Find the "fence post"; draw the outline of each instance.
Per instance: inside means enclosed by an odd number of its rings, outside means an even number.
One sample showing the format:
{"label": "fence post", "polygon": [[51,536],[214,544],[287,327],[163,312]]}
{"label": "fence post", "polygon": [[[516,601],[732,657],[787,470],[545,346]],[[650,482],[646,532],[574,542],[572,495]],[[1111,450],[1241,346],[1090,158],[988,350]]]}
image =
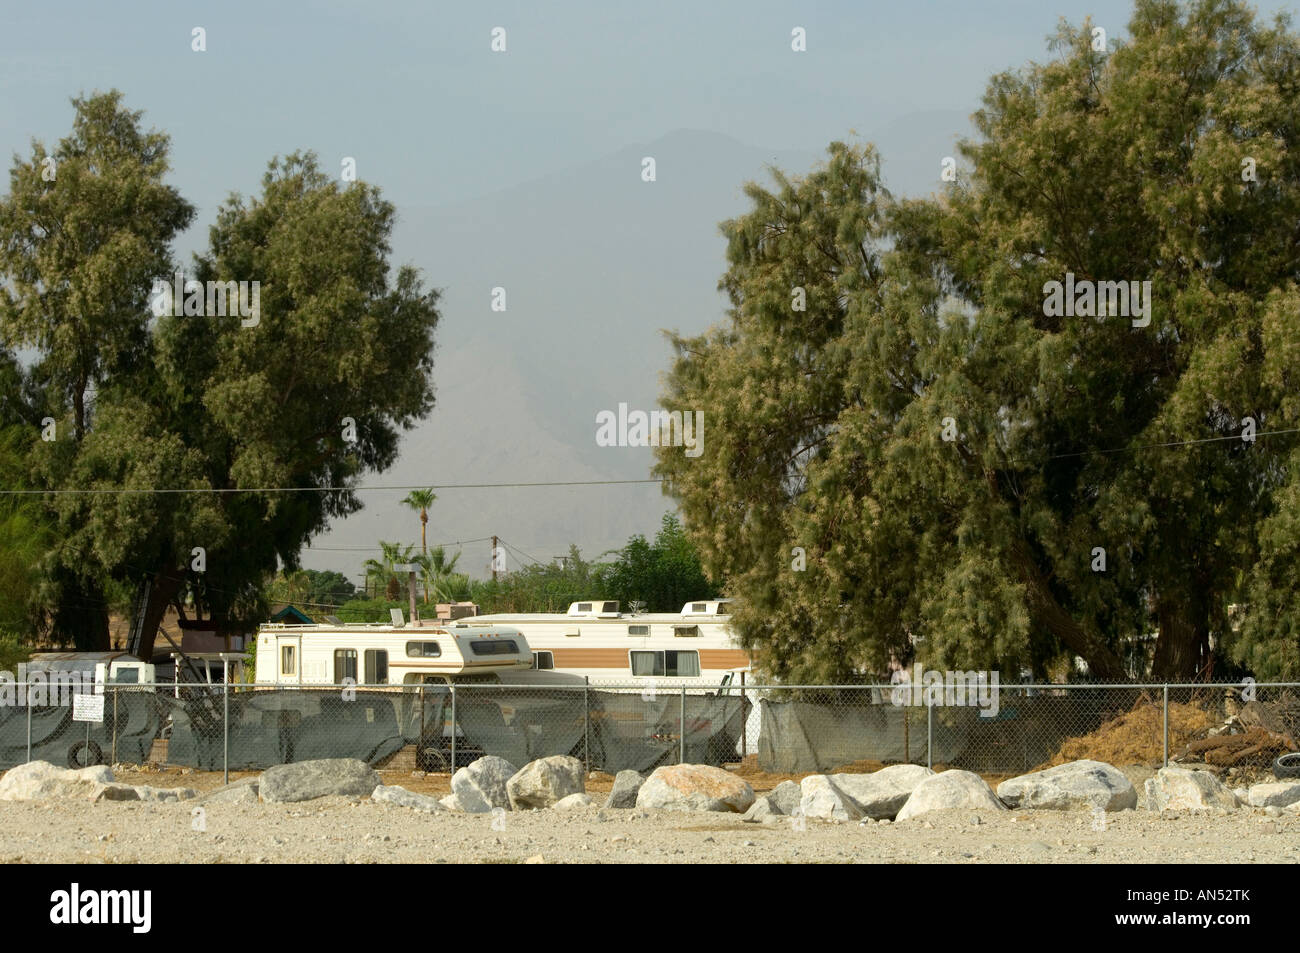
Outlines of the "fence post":
{"label": "fence post", "polygon": [[27,762],[31,762],[32,732],[32,709],[30,693],[30,683],[24,683],[24,693],[27,703],[26,745],[27,749]]}
{"label": "fence post", "polygon": [[927,696],[926,704],[927,714],[927,767],[933,769],[932,753],[933,743],[933,700]]}
{"label": "fence post", "polygon": [[686,689],[684,683],[681,687],[680,700],[679,727],[679,764],[685,764],[685,717]]}
{"label": "fence post", "polygon": [[590,713],[589,698],[589,676],[584,676],[584,766],[587,773],[591,772],[589,742]]}
{"label": "fence post", "polygon": [[420,683],[418,695],[418,701],[420,712],[420,727],[416,747],[416,770],[426,770],[425,765],[431,763],[427,761],[422,762],[422,753],[425,743],[425,687],[423,682]]}
{"label": "fence post", "polygon": [[904,763],[910,763],[910,704],[902,705],[903,727]]}
{"label": "fence post", "polygon": [[748,720],[746,708],[746,693],[745,689],[746,681],[746,672],[740,671],[740,696],[741,702],[740,706],[742,726],[741,749],[741,755],[743,760],[747,755],[747,724]]}
{"label": "fence post", "polygon": [[116,750],[118,717],[118,694],[120,690],[119,686],[114,686],[112,697],[113,701],[112,716],[111,749],[110,764],[117,764]]}
{"label": "fence post", "polygon": [[223,681],[223,783],[229,784],[229,760],[228,756],[229,750],[229,683],[227,677]]}
{"label": "fence post", "polygon": [[451,704],[451,730],[450,753],[450,772],[454,775],[456,771],[456,759],[457,747],[456,742],[457,720],[457,700],[456,685],[453,681],[450,686]]}
{"label": "fence post", "polygon": [[1169,725],[1169,686],[1166,682],[1163,687],[1163,767],[1168,767]]}

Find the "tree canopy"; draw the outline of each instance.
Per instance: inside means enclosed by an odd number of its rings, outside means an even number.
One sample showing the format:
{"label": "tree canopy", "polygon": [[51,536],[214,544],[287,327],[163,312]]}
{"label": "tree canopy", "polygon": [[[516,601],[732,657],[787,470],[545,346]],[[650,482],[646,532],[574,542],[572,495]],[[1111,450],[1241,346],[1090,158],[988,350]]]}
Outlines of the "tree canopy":
{"label": "tree canopy", "polygon": [[[84,647],[106,647],[105,591],[122,584],[137,592],[149,644],[166,607],[188,588],[198,607],[220,621],[255,603],[263,578],[281,566],[295,568],[301,547],[332,520],[361,508],[353,487],[363,473],[385,470],[395,458],[400,434],[433,408],[432,350],[437,298],[410,266],[391,272],[388,261],[395,211],[376,187],[359,181],[343,185],[326,175],[310,152],[271,160],[256,198],[231,197],[219,208],[206,252],[196,257],[183,279],[245,291],[258,308],[254,319],[225,306],[199,314],[150,313],[156,280],[172,280],[171,240],[193,217],[193,209],[163,180],[167,167],[168,137],[140,127],[141,113],[125,110],[117,92],[75,99],[74,133],[54,150],[55,176],[44,178],[46,147],[35,142],[31,159],[15,158],[10,193],[0,203],[0,271],[7,280],[0,313],[5,346],[34,348],[36,359],[21,374],[31,438],[31,480],[52,493],[44,498],[58,540],[50,556],[52,622]],[[41,440],[37,424],[44,413],[60,421],[55,440]]]}
{"label": "tree canopy", "polygon": [[[752,209],[726,224],[729,321],[697,337],[673,336],[677,356],[665,386],[665,407],[708,414],[710,443],[698,459],[660,447],[657,468],[681,507],[706,569],[741,600],[735,623],[769,675],[812,681],[862,678],[912,655],[937,666],[1043,671],[1054,658],[1080,655],[1096,678],[1124,678],[1124,656],[1155,633],[1149,674],[1170,679],[1201,677],[1233,657],[1263,676],[1300,674],[1298,572],[1297,417],[1289,360],[1300,344],[1300,113],[1300,41],[1284,19],[1265,26],[1240,2],[1139,0],[1124,44],[1094,51],[1089,26],[1060,25],[1051,59],[991,78],[956,181],[929,199],[895,202],[884,188],[873,148],[833,142],[825,165],[799,178],[774,171],[775,187],[746,186]],[[1064,316],[1047,301],[1052,281],[1149,287],[1150,321],[1106,307]],[[1246,602],[1240,633],[1228,623],[1232,601]]]}

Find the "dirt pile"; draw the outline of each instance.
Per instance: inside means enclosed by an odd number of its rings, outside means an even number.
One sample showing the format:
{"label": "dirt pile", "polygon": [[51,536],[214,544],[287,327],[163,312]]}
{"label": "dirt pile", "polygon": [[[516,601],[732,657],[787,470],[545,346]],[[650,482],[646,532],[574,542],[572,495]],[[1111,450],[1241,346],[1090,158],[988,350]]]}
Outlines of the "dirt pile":
{"label": "dirt pile", "polygon": [[[1162,762],[1164,732],[1162,706],[1157,702],[1142,698],[1133,709],[1105,723],[1089,734],[1067,739],[1054,756],[1037,770],[1077,760],[1090,759],[1121,767],[1131,765],[1159,766]],[[1169,703],[1169,750],[1172,754],[1184,749],[1192,741],[1203,738],[1220,722],[1198,705],[1186,703]]]}

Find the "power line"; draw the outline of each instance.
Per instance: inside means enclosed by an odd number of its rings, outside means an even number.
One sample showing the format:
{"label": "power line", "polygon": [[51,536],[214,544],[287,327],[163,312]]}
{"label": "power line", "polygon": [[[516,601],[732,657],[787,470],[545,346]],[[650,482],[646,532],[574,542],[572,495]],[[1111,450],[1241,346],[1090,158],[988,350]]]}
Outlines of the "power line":
{"label": "power line", "polygon": [[239,488],[103,488],[89,489],[79,488],[0,490],[0,496],[39,495],[53,494],[94,495],[187,494],[294,493],[301,492],[326,493],[330,492],[407,491],[422,489],[448,490],[455,489],[527,488],[536,487],[591,486],[644,484],[663,484],[666,479],[653,479],[476,483],[433,485],[388,485],[273,487]]}
{"label": "power line", "polygon": [[[1183,441],[1179,441],[1100,450],[1088,450],[1049,456],[1047,460],[1063,459],[1096,454],[1110,454],[1140,450],[1189,446],[1215,442],[1231,440],[1239,441],[1243,439],[1240,434],[1227,435]],[[1262,431],[1255,434],[1256,437],[1291,434],[1300,433],[1300,427],[1286,430],[1270,431]]]}
{"label": "power line", "polygon": [[505,541],[504,539],[500,539],[500,543],[510,551],[526,558],[534,564],[540,564],[541,561]]}
{"label": "power line", "polygon": [[[305,550],[313,552],[381,552],[382,548],[377,546],[369,547],[322,547],[308,546]],[[490,540],[490,536],[471,539],[428,543],[428,547],[437,547],[458,546]],[[409,544],[403,543],[398,544],[404,546],[408,545],[413,546],[418,545],[418,541]]]}
{"label": "power line", "polygon": [[[445,484],[329,486],[230,488],[108,488],[8,489],[0,490],[0,496],[85,495],[206,494],[222,495],[268,493],[395,492],[429,489],[441,490],[636,485],[661,484],[669,482],[665,477],[617,480],[554,481]],[[1240,433],[1197,439],[1103,449],[1093,449],[1050,455],[1043,459],[1052,460],[1086,456],[1133,452],[1150,449],[1171,448],[1242,439]],[[1256,432],[1255,438],[1300,433],[1300,427],[1282,430]],[[1008,461],[1012,463],[1031,462],[1017,459]]]}

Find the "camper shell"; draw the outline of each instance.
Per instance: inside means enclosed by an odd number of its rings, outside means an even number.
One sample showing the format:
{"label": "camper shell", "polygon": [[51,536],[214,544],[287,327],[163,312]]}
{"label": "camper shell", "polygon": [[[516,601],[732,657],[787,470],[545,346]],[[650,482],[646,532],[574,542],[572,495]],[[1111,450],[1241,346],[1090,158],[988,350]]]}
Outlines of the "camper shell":
{"label": "camper shell", "polygon": [[102,692],[105,685],[126,686],[138,685],[152,688],[156,680],[156,670],[154,665],[128,653],[108,651],[104,652],[56,652],[34,653],[21,669],[29,674],[79,673],[83,678],[92,675],[96,692]]}
{"label": "camper shell", "polygon": [[483,615],[457,622],[452,628],[509,627],[519,630],[529,642],[534,656],[534,667],[540,671],[569,674],[599,683],[621,682],[715,692],[726,688],[750,670],[750,655],[731,630],[731,600],[720,597],[686,602],[679,613],[623,613],[617,600],[594,599],[572,602],[565,613],[504,613]]}

